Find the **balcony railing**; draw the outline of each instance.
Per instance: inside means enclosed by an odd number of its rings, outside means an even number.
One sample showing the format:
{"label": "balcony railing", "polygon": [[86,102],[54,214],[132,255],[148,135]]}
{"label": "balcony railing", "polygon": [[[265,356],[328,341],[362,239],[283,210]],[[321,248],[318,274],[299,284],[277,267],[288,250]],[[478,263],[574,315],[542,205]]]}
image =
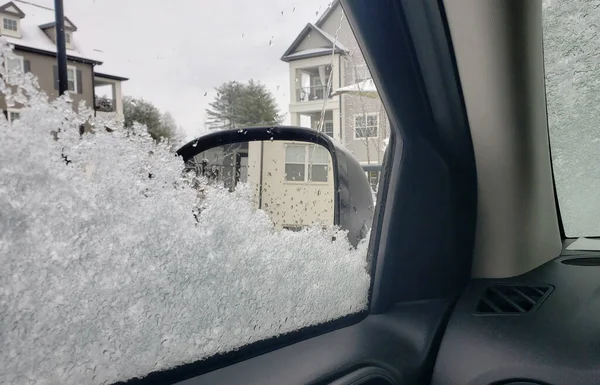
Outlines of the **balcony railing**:
{"label": "balcony railing", "polygon": [[297,88],[296,93],[298,103],[299,102],[308,102],[312,101],[323,100],[330,97],[329,93],[327,91],[327,86],[321,85],[317,85],[319,86],[301,87]]}
{"label": "balcony railing", "polygon": [[99,97],[95,99],[95,110],[101,112],[114,112],[116,111],[115,102],[114,100],[103,97]]}

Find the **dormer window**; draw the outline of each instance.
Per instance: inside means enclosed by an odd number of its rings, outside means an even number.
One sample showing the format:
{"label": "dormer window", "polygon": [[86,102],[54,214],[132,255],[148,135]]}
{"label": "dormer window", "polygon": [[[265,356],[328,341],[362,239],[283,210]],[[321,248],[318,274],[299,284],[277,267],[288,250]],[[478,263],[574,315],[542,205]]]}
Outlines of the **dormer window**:
{"label": "dormer window", "polygon": [[2,18],[2,21],[0,25],[0,35],[2,35],[19,38],[21,37],[20,25],[20,21],[25,15],[12,1],[1,6],[0,7],[0,18]]}
{"label": "dormer window", "polygon": [[18,32],[18,24],[17,20],[10,18],[5,16],[4,18],[3,16],[3,29],[12,31],[17,32]]}
{"label": "dormer window", "polygon": [[[77,31],[77,27],[66,17],[64,19],[64,25],[65,31],[64,29],[66,48],[70,49],[74,49],[73,42],[73,32]],[[39,26],[46,34],[50,38],[55,45],[56,43],[56,37],[57,31],[55,22],[48,22],[50,23],[43,24]]]}

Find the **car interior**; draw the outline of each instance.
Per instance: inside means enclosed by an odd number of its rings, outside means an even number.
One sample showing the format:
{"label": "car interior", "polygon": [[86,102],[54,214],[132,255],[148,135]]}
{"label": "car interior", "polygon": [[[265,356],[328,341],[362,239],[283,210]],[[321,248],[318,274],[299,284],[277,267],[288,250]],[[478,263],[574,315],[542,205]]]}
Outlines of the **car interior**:
{"label": "car interior", "polygon": [[386,154],[371,236],[369,253],[372,275],[369,311],[236,351],[128,383],[177,383],[182,385],[219,384],[451,385],[532,384],[600,384],[599,326],[600,258],[597,252],[565,249],[573,240],[565,237],[557,200],[548,131],[542,29],[542,0],[341,0],[388,113],[394,133]]}

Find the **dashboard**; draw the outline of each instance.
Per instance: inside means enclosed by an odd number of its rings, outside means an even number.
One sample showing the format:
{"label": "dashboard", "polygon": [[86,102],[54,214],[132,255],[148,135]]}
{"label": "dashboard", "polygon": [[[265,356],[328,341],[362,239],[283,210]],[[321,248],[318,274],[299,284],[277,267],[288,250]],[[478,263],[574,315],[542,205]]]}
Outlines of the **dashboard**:
{"label": "dashboard", "polygon": [[557,258],[524,275],[508,279],[487,279],[473,280],[459,299],[450,317],[435,364],[431,384],[436,385],[481,385],[536,384],[555,385],[600,384],[600,252],[567,251]]}

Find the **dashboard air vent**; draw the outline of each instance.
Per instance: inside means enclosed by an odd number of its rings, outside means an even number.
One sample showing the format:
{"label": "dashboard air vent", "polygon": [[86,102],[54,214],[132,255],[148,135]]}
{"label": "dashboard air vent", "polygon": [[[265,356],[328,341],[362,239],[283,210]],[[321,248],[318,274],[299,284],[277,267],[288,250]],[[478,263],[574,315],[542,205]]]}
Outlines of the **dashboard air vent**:
{"label": "dashboard air vent", "polygon": [[499,284],[486,287],[476,306],[475,315],[515,315],[524,314],[535,310],[551,292],[551,287],[546,285]]}

